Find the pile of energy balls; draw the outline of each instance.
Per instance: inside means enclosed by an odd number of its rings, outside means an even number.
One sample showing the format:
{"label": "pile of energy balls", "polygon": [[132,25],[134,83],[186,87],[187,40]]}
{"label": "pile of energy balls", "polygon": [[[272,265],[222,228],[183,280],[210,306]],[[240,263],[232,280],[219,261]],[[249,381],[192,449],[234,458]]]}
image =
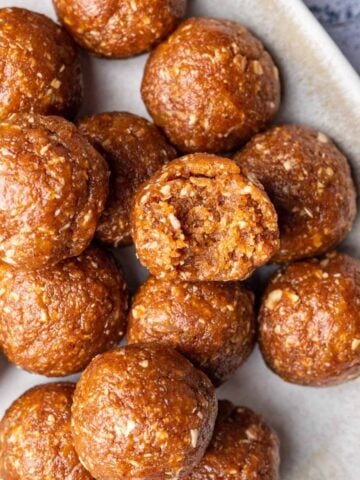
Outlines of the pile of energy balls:
{"label": "pile of energy balls", "polygon": [[[79,383],[51,383],[30,389],[10,406],[0,424],[0,479],[5,480],[276,480],[279,474],[279,443],[276,435],[257,413],[216,399],[215,388],[227,380],[249,356],[257,340],[267,365],[287,382],[326,387],[360,376],[360,262],[334,250],[351,228],[356,212],[356,194],[347,159],[325,134],[301,125],[268,126],[280,105],[280,78],[278,69],[260,41],[239,24],[223,19],[199,18],[184,19],[187,0],[53,0],[62,28],[43,15],[17,8],[0,8],[0,347],[9,360],[25,370],[54,378],[82,371]],[[82,75],[76,42],[93,54],[113,58],[129,57],[153,48],[146,64],[140,92],[154,123],[128,112],[109,112],[75,120],[82,98]],[[129,304],[126,284],[108,247],[121,247],[134,242],[138,258],[151,274]],[[267,262],[285,264],[269,281],[257,308],[245,279]],[[126,333],[128,346],[114,347]]]}

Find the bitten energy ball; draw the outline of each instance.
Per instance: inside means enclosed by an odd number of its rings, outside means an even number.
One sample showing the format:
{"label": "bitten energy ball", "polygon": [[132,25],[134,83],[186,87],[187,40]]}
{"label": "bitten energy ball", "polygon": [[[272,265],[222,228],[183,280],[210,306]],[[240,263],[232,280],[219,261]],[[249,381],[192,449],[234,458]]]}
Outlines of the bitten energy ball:
{"label": "bitten energy ball", "polygon": [[108,191],[108,169],[105,161],[71,123],[59,117],[17,114],[0,123],[0,169],[1,173],[0,194],[0,260],[23,269],[34,269],[54,264],[68,257],[79,255],[87,246],[93,237],[99,217],[103,210]]}
{"label": "bitten energy ball", "polygon": [[262,300],[260,315],[260,346],[265,360],[270,368],[287,381],[304,385],[321,386],[333,385],[347,381],[360,375],[360,261],[346,255],[333,253],[321,260],[315,259],[296,263],[277,273],[270,282]]}
{"label": "bitten energy ball", "polygon": [[232,149],[245,141],[264,127],[277,111],[280,101],[280,87],[278,70],[270,56],[261,43],[242,26],[232,21],[207,18],[190,18],[181,24],[175,32],[151,54],[146,65],[142,86],[142,96],[148,110],[157,125],[163,128],[173,144],[185,152],[205,151],[210,152],[220,152]]}
{"label": "bitten energy ball", "polygon": [[347,160],[326,135],[304,126],[292,125],[281,125],[273,128],[253,138],[245,148],[234,157],[235,161],[248,173],[254,174],[263,185],[274,204],[279,217],[280,239],[280,249],[272,259],[276,262],[287,262],[324,253],[328,251],[341,242],[351,228],[356,212],[356,193]]}
{"label": "bitten energy ball", "polygon": [[55,8],[60,19],[71,34],[80,44],[91,52],[102,56],[116,58],[128,57],[142,53],[148,50],[172,32],[181,19],[185,15],[187,0],[97,0],[91,3],[81,0],[53,0]]}
{"label": "bitten energy ball", "polygon": [[111,255],[97,248],[91,247],[78,257],[68,259],[54,266],[35,271],[20,271],[0,262],[0,344],[3,351],[11,361],[27,370],[49,376],[64,376],[83,370],[94,356],[110,348],[124,335],[127,305],[127,296],[126,287]]}
{"label": "bitten energy ball", "polygon": [[97,228],[96,237],[103,243],[117,247],[131,244],[130,212],[134,195],[141,184],[157,171],[163,164],[176,157],[176,150],[169,145],[166,139],[157,127],[143,118],[126,112],[112,112],[96,115],[82,120],[79,124],[79,129],[107,160],[111,171],[109,195],[105,209],[101,217]]}
{"label": "bitten energy ball", "polygon": [[72,411],[72,422],[75,447],[83,464],[96,479],[128,480],[139,479],[180,479],[189,473],[202,457],[211,439],[217,410],[217,403],[214,389],[209,379],[182,356],[170,348],[154,344],[144,345],[137,344],[117,349],[96,357],[83,374],[77,386]]}
{"label": "bitten energy ball", "polygon": [[78,53],[75,44],[67,33],[49,18],[43,15],[20,8],[1,8],[0,14],[0,120],[15,112],[28,112],[46,114],[55,114],[71,118],[77,113],[82,97],[82,78]]}
{"label": "bitten energy ball", "polygon": [[36,387],[28,391],[18,398],[6,412],[0,424],[0,475],[3,480],[38,480],[42,479],[61,480],[67,479],[78,480],[92,480],[91,476],[82,466],[74,449],[70,422],[72,398],[74,390],[74,385],[70,383],[55,383]]}
{"label": "bitten energy ball", "polygon": [[230,160],[206,154],[193,154],[171,162],[165,166],[147,182],[137,194],[132,215],[133,225],[133,237],[139,259],[155,277],[172,279],[177,278],[184,281],[220,281],[241,280],[249,276],[255,268],[267,262],[278,249],[278,235],[277,218],[274,208],[260,185],[254,183],[244,176],[237,165]]}
{"label": "bitten energy ball", "polygon": [[246,359],[252,351],[255,341],[254,299],[250,291],[238,283],[201,282],[197,283],[178,282],[158,279],[150,277],[135,295],[129,317],[129,325],[127,335],[129,343],[154,342],[172,346],[189,359],[194,365],[203,370],[217,386],[229,378]]}
{"label": "bitten energy ball", "polygon": [[185,478],[188,480],[279,480],[279,442],[275,433],[265,422],[261,417],[246,407],[233,407],[230,402],[222,401],[219,404],[219,413],[212,441],[199,465]]}

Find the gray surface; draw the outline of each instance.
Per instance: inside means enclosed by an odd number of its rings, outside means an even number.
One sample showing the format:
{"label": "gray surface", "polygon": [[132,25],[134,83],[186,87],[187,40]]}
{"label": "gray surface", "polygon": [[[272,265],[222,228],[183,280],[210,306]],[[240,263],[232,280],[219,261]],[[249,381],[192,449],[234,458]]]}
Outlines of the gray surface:
{"label": "gray surface", "polygon": [[[284,85],[284,94],[281,119],[308,123],[333,136],[349,155],[356,173],[360,172],[360,127],[359,123],[360,101],[360,85],[358,77],[345,60],[302,3],[298,0],[199,0],[191,0],[191,13],[219,16],[240,21],[247,25],[261,37],[271,49],[280,64]],[[219,391],[220,397],[228,397],[238,404],[245,404],[261,412],[280,434],[282,449],[281,480],[360,480],[359,438],[360,424],[359,406],[360,402],[360,379],[342,386],[325,389],[304,388],[287,384],[268,371],[257,351],[233,379]],[[87,92],[83,112],[90,113],[117,109],[146,114],[139,95],[139,88],[145,56],[125,61],[110,61],[84,57]],[[0,364],[0,414],[9,403],[30,386],[48,380],[43,377],[28,374],[15,368],[3,360]],[[120,256],[127,265],[127,274],[134,286],[144,277],[145,273],[137,264],[131,248],[122,251]],[[0,6],[17,5],[48,13],[52,12],[50,0],[0,0]],[[359,235],[360,229],[358,224],[346,245],[360,257]]]}

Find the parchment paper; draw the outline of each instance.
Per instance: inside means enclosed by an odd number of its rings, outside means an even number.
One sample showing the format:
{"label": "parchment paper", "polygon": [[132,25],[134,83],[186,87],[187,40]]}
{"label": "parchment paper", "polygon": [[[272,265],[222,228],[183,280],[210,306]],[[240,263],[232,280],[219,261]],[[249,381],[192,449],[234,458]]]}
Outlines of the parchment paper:
{"label": "parchment paper", "polygon": [[[324,131],[334,138],[351,159],[355,176],[360,179],[360,80],[337,48],[305,7],[300,0],[190,0],[190,14],[229,18],[242,22],[262,38],[280,64],[284,86],[283,104],[279,119],[307,123]],[[341,386],[324,389],[318,389],[294,386],[283,382],[266,368],[259,354],[257,350],[234,378],[219,390],[219,397],[232,399],[238,405],[244,404],[262,413],[280,434],[282,459],[281,476],[282,480],[359,480],[360,476],[360,379]],[[139,93],[142,70],[146,55],[124,61],[101,60],[84,55],[86,93],[82,115],[109,110],[125,110],[146,115]],[[17,369],[1,357],[0,362],[0,414],[19,395],[33,385],[49,381],[44,377],[29,374]],[[145,278],[146,273],[135,260],[132,248],[126,248],[118,255],[126,270],[128,280],[133,288]],[[0,6],[21,6],[54,16],[51,0],[0,0]],[[360,225],[359,221],[343,247],[360,258]]]}

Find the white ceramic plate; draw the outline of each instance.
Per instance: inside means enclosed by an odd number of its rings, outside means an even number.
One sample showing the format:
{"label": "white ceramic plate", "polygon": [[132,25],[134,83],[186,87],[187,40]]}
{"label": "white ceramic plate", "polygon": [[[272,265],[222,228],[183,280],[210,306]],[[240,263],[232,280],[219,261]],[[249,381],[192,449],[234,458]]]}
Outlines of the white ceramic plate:
{"label": "white ceramic plate", "polygon": [[[300,0],[190,0],[190,14],[229,18],[244,23],[263,40],[274,55],[281,68],[284,87],[283,103],[279,118],[286,121],[301,122],[317,127],[332,136],[351,159],[354,173],[360,184],[360,79],[337,48]],[[280,380],[266,368],[259,354],[256,350],[249,360],[233,379],[220,389],[219,396],[229,398],[237,404],[245,404],[264,414],[280,435],[282,460],[280,477],[284,480],[359,480],[360,476],[359,434],[360,430],[360,379],[336,388],[318,389],[293,386]],[[123,61],[111,61],[84,56],[86,94],[82,113],[86,114],[110,110],[126,110],[146,115],[139,93],[142,70],[146,56]],[[0,361],[0,415],[9,404],[29,387],[49,380],[44,377],[28,374],[10,365],[3,357]],[[126,268],[127,277],[133,288],[147,275],[136,262],[131,247],[118,254],[122,263]],[[54,16],[51,0],[0,0],[0,6],[21,6]],[[360,258],[360,223],[359,221],[343,247]]]}

